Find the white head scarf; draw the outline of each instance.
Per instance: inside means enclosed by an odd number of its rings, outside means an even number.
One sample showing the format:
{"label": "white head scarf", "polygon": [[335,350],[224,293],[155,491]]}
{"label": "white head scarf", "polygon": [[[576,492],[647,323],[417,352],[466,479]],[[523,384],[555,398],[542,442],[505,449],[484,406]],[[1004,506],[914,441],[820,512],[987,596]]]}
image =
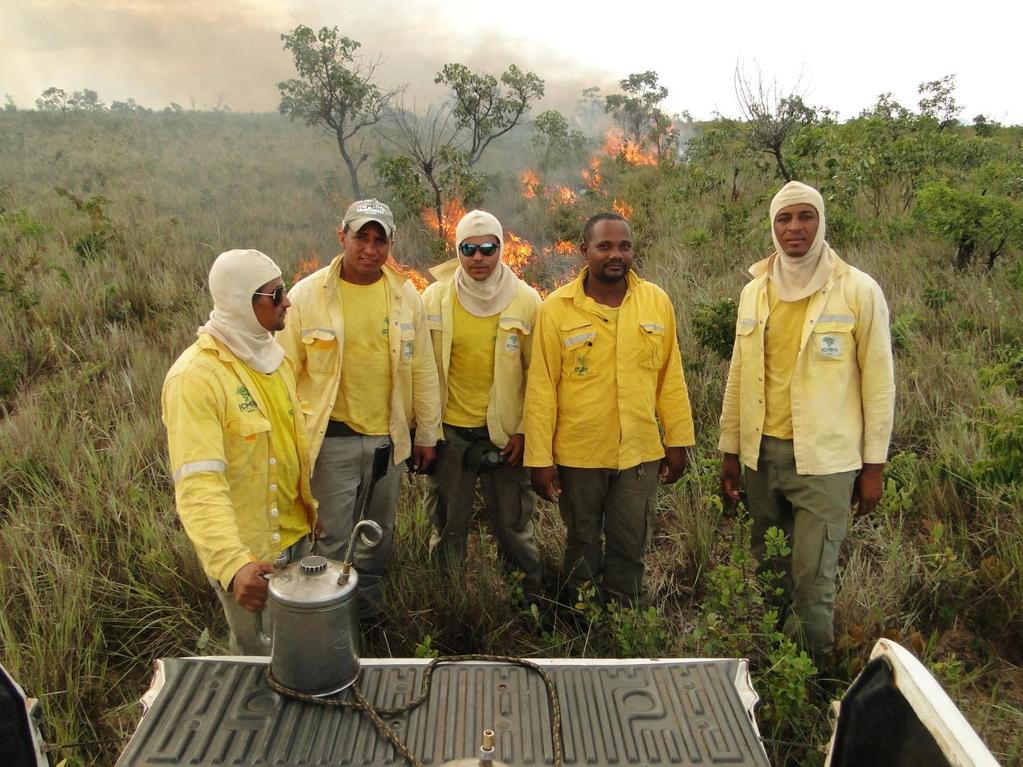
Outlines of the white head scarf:
{"label": "white head scarf", "polygon": [[224,343],[232,353],[254,370],[264,373],[271,373],[277,369],[284,357],[284,351],[271,334],[257,319],[252,306],[253,293],[262,286],[280,276],[282,270],[268,257],[259,251],[247,249],[235,249],[219,254],[209,273],[209,288],[214,301],[214,307],[207,322],[196,333],[208,333]]}
{"label": "white head scarf", "polygon": [[[775,248],[770,265],[770,278],[774,284],[776,295],[783,301],[798,301],[819,290],[826,282],[835,262],[834,253],[824,238],[826,230],[824,199],[816,189],[797,181],[790,181],[773,198],[770,207],[770,218],[772,238]],[[774,222],[776,216],[781,209],[795,204],[809,204],[815,208],[819,217],[818,229],[807,253],[798,258],[786,254],[775,233]]]}
{"label": "white head scarf", "polygon": [[[516,295],[518,279],[506,264],[499,261],[496,268],[485,280],[477,281],[464,271],[460,264],[455,276],[455,285],[459,303],[471,314],[478,317],[488,317],[501,312],[509,305]],[[503,229],[497,218],[488,212],[474,209],[461,218],[456,228],[456,249],[468,237],[493,235],[503,247]]]}

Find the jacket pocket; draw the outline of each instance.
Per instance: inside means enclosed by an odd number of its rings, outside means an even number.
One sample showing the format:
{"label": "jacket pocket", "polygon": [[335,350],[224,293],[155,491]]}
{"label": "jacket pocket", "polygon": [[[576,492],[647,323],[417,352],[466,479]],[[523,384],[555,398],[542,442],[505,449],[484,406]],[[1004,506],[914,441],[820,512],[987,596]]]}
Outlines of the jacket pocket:
{"label": "jacket pocket", "polygon": [[410,322],[403,322],[400,324],[399,363],[400,365],[405,366],[410,365],[414,356],[416,335],[414,324]]}
{"label": "jacket pocket", "polygon": [[740,353],[740,360],[743,365],[747,365],[756,357],[754,348],[755,338],[754,330],[757,324],[755,319],[738,319],[736,324],[735,333],[735,339],[734,343],[738,346]]}
{"label": "jacket pocket", "polygon": [[524,337],[531,332],[530,324],[522,320],[510,317],[501,317],[499,321],[499,328],[497,352],[503,355],[509,355],[517,357],[521,355]]}
{"label": "jacket pocket", "polygon": [[854,320],[850,317],[846,319],[840,319],[819,321],[815,324],[809,339],[812,355],[815,360],[830,362],[840,362],[847,361],[852,357],[854,343],[852,333],[854,325]]}
{"label": "jacket pocket", "polygon": [[302,338],[306,360],[305,367],[310,373],[321,374],[330,374],[334,372],[336,360],[339,358],[337,338],[333,331],[326,329],[313,329],[304,331]]}
{"label": "jacket pocket", "polygon": [[665,328],[663,324],[656,322],[640,322],[640,330],[643,340],[639,353],[640,366],[646,369],[660,370],[664,357],[664,346]]}
{"label": "jacket pocket", "polygon": [[574,322],[561,325],[559,331],[562,344],[562,373],[563,377],[580,379],[593,377],[597,374],[592,365],[593,356],[591,352],[596,339],[596,332],[591,322]]}

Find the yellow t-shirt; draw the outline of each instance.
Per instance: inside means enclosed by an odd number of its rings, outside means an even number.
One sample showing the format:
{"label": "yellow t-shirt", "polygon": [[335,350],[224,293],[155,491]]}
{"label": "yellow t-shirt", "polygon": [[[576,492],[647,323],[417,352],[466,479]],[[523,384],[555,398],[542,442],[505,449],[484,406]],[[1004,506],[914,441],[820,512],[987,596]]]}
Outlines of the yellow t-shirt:
{"label": "yellow t-shirt", "polygon": [[361,434],[380,436],[389,434],[391,383],[391,363],[388,330],[388,300],[386,280],[382,278],[370,285],[361,285],[339,280],[338,288],[343,309],[344,333],[340,383],[331,419],[342,421]]}
{"label": "yellow t-shirt", "polygon": [[308,532],[307,514],[303,503],[300,499],[300,465],[295,434],[294,412],[286,386],[279,373],[265,374],[253,371],[252,378],[258,390],[257,395],[266,408],[265,415],[271,424],[271,452],[275,459],[276,479],[276,504],[271,510],[271,525],[275,521],[279,525],[280,547],[286,549]]}
{"label": "yellow t-shirt", "polygon": [[798,354],[803,323],[810,296],[794,302],[781,301],[776,295],[772,281],[768,279],[768,295],[769,311],[765,333],[765,417],[763,434],[782,439],[793,439],[790,386],[791,378]]}
{"label": "yellow t-shirt", "polygon": [[499,321],[499,314],[483,317],[474,316],[462,307],[456,293],[453,308],[453,324],[449,367],[447,383],[448,396],[442,419],[444,423],[467,428],[485,426],[487,421],[487,412],[493,380],[495,347]]}

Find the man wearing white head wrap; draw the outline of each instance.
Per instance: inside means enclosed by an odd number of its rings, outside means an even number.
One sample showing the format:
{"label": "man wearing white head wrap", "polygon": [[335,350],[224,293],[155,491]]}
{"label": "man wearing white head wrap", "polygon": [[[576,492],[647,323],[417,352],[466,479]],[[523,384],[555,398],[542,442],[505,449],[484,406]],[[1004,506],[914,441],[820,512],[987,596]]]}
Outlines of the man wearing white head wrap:
{"label": "man wearing white head wrap", "polygon": [[543,570],[531,523],[536,499],[528,485],[528,473],[522,465],[524,440],[521,423],[527,370],[531,356],[533,323],[541,300],[535,290],[516,277],[501,260],[503,230],[496,216],[476,209],[463,216],[456,228],[457,257],[431,270],[437,281],[429,286],[423,295],[439,375],[445,444],[438,455],[426,506],[433,528],[429,551],[441,565],[459,573],[464,566],[477,480],[482,487],[486,508],[504,560],[525,574],[523,585],[529,597],[539,591]]}
{"label": "man wearing white head wrap", "polygon": [[848,528],[851,505],[857,516],[871,512],[879,502],[894,413],[894,379],[887,306],[880,287],[871,277],[840,260],[825,240],[825,205],[819,191],[799,182],[789,182],[777,193],[770,206],[774,253],[749,268],[754,279],[743,289],[739,305],[735,341],[721,415],[722,491],[728,499],[739,501],[741,465],[745,465],[754,554],[761,560],[765,552],[765,532],[772,526],[785,532],[791,545],[783,584],[790,607],[783,630],[823,662],[833,649],[833,614],[838,550]]}
{"label": "man wearing white head wrap", "polygon": [[180,356],[167,374],[162,395],[162,415],[168,434],[169,456],[178,513],[223,607],[229,627],[231,651],[237,654],[269,655],[269,626],[262,613],[267,597],[266,573],[308,552],[310,531],[315,524],[315,505],[308,482],[311,471],[304,421],[292,370],[272,333],[283,328],[289,302],[279,268],[266,255],[254,250],[229,250],[216,258],[208,279],[215,306],[207,323],[199,328],[197,341]]}

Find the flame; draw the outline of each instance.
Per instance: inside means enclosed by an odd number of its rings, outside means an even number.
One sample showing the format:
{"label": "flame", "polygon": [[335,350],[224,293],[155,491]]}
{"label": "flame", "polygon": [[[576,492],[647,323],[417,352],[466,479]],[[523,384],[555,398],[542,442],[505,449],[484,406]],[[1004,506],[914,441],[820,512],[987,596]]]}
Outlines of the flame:
{"label": "flame", "polygon": [[588,189],[595,191],[599,190],[603,184],[603,178],[600,171],[602,161],[599,155],[595,154],[590,161],[590,170],[582,170],[582,177],[586,183]]}
{"label": "flame", "polygon": [[298,264],[291,283],[293,285],[302,279],[320,268],[320,255],[318,251],[312,251],[309,257],[301,259]]}
{"label": "flame", "polygon": [[521,278],[525,268],[534,261],[534,250],[532,245],[529,241],[519,237],[510,231],[506,231],[504,245],[502,249],[502,259],[516,275]]}
{"label": "flame", "polygon": [[576,196],[575,191],[567,187],[559,186],[554,189],[552,196],[558,203],[565,205],[570,205],[576,203]]}
{"label": "flame", "polygon": [[576,251],[576,246],[574,242],[566,240],[559,240],[553,247],[553,252],[558,255],[562,256],[569,255],[574,255]]}
{"label": "flame", "polygon": [[633,211],[633,207],[624,201],[620,201],[616,198],[613,203],[612,207],[615,212],[627,219],[631,218]]}
{"label": "flame", "polygon": [[422,222],[433,232],[439,232],[443,228],[446,240],[453,245],[455,236],[455,230],[457,223],[467,212],[459,198],[451,198],[443,203],[440,222],[438,222],[436,211],[431,207],[425,208],[421,214]]}
{"label": "flame", "polygon": [[619,158],[632,165],[643,165],[654,166],[658,165],[658,158],[654,152],[644,151],[642,147],[634,141],[625,139],[621,131],[612,129],[607,132],[601,151],[611,157]]}
{"label": "flame", "polygon": [[534,170],[528,169],[521,174],[520,179],[523,189],[522,195],[527,199],[532,199],[536,197],[537,191],[542,188],[542,184],[538,175]]}
{"label": "flame", "polygon": [[418,292],[422,293],[430,283],[430,279],[414,268],[400,264],[395,260],[393,256],[389,256],[386,264],[408,278]]}

